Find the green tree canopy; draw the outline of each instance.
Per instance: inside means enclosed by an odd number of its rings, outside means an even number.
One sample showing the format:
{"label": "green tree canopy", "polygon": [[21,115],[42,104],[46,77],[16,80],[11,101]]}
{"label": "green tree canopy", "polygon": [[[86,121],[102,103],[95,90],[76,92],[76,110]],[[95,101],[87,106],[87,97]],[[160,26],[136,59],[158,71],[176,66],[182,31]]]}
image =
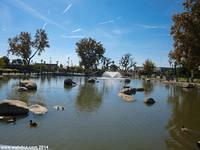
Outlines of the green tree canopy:
{"label": "green tree canopy", "polygon": [[154,72],[155,66],[155,65],[150,59],[146,59],[148,60],[145,60],[144,65],[143,63],[144,71],[145,73],[149,75],[150,75]]}
{"label": "green tree canopy", "polygon": [[86,70],[91,69],[97,69],[98,63],[99,65],[99,60],[102,58],[105,51],[105,49],[101,43],[102,42],[98,42],[94,39],[90,38],[84,38],[77,42],[76,45],[76,51],[79,57],[81,58],[80,64],[82,67],[83,65]]}
{"label": "green tree canopy", "polygon": [[[27,32],[22,32],[18,35],[12,38],[9,38],[8,40],[9,46],[8,53],[10,53],[19,57],[22,58],[23,62],[25,66],[29,66],[32,58],[37,54],[39,55],[44,51],[46,47],[49,47],[47,34],[46,34],[45,30],[39,29],[36,32],[34,40],[31,39],[31,34]],[[35,51],[32,50],[34,49]]]}
{"label": "green tree canopy", "polygon": [[10,62],[9,58],[7,56],[3,56],[2,58],[5,64],[5,67],[8,67]]}
{"label": "green tree canopy", "polygon": [[174,24],[171,28],[171,35],[173,36],[174,42],[174,50],[170,51],[169,56],[169,57],[172,61],[173,58],[176,62],[176,63],[185,67],[189,70],[193,70],[198,68],[200,65],[200,0],[186,0],[183,4],[184,8],[184,12],[180,13],[177,14],[173,16],[173,20]]}
{"label": "green tree canopy", "polygon": [[5,61],[4,60],[2,56],[0,59],[0,68],[4,68],[6,65]]}

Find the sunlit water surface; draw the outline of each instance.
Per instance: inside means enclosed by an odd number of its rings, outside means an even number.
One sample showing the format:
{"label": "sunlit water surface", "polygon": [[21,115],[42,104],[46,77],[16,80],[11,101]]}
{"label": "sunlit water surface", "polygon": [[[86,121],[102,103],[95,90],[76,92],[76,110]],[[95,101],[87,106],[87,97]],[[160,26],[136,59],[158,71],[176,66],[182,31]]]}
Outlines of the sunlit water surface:
{"label": "sunlit water surface", "polygon": [[[98,79],[100,83],[92,84],[86,83],[84,77],[74,77],[73,80],[77,82],[77,86],[70,88],[65,88],[63,84],[66,77],[52,77],[50,78],[40,78],[32,79],[37,83],[38,89],[36,92],[22,92],[20,93],[15,91],[15,86],[21,79],[8,79],[0,80],[0,100],[7,99],[19,99],[25,102],[29,105],[37,103],[44,105],[49,109],[48,113],[42,116],[36,116],[29,113],[30,116],[18,118],[16,124],[7,124],[0,121],[0,144],[9,145],[48,145],[50,149],[57,150],[136,150],[163,150],[167,149],[180,150],[184,150],[197,149],[196,143],[200,138],[200,91],[197,89],[184,89],[170,85],[166,85],[158,81],[154,81],[148,82],[140,80],[131,80],[131,87],[144,87],[148,91],[135,93],[137,94],[133,96],[136,101],[131,103],[126,102],[119,97],[118,93],[124,84],[120,79]],[[148,106],[143,103],[143,99],[152,97],[157,101],[153,106]],[[28,123],[31,118],[40,125],[36,128],[29,128]],[[58,111],[53,108],[56,105],[64,105],[65,111]],[[183,126],[190,128],[190,133],[184,133],[179,130]]]}

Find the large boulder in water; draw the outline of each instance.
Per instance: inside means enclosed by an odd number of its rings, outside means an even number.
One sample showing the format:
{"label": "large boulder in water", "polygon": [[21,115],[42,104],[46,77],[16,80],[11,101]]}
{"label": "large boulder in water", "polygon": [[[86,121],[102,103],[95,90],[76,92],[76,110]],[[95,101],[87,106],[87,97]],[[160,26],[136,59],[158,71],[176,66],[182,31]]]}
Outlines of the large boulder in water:
{"label": "large boulder in water", "polygon": [[44,114],[48,112],[48,109],[45,107],[38,104],[33,104],[35,105],[31,105],[29,108],[29,109],[33,114],[40,115]]}
{"label": "large boulder in water", "polygon": [[126,88],[122,90],[121,89],[120,93],[123,93],[127,95],[132,95],[136,93],[136,89],[134,88]]}
{"label": "large boulder in water", "polygon": [[156,101],[152,98],[148,98],[144,100],[144,103],[148,105],[153,105],[155,102]]}
{"label": "large boulder in water", "polygon": [[21,87],[25,87],[29,90],[36,90],[37,88],[37,87],[36,83],[30,80],[21,80],[19,84]]}
{"label": "large boulder in water", "polygon": [[97,81],[93,78],[91,78],[86,81],[89,83],[95,83]]}
{"label": "large boulder in water", "polygon": [[72,86],[76,84],[73,80],[72,82],[72,79],[65,79],[64,81],[64,85],[68,86]]}
{"label": "large boulder in water", "polygon": [[23,102],[18,100],[4,100],[0,102],[0,116],[11,116],[24,115],[28,114],[29,110],[26,103]]}

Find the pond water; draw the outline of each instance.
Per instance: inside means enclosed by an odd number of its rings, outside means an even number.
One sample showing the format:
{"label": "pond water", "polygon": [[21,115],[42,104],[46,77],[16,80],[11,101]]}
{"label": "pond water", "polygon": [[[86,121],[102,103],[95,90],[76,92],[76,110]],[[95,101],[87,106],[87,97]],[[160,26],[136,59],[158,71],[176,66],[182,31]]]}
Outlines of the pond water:
{"label": "pond water", "polygon": [[[64,79],[67,77],[32,78],[37,83],[38,89],[36,92],[22,92],[20,93],[15,91],[15,86],[21,79],[8,79],[0,80],[0,100],[7,99],[19,99],[25,102],[29,105],[37,103],[44,105],[49,109],[47,114],[40,116],[30,114],[26,117],[17,118],[16,124],[7,124],[0,121],[0,144],[7,145],[48,145],[49,149],[58,150],[134,150],[153,150],[157,149],[162,150],[168,149],[179,150],[185,150],[198,149],[196,143],[200,138],[200,91],[197,89],[184,89],[171,85],[167,85],[157,81],[146,82],[146,81],[133,79],[131,82],[131,87],[143,87],[148,90],[145,92],[138,92],[133,96],[136,101],[132,102],[126,102],[119,97],[118,93],[122,88],[124,83],[116,79],[98,79],[100,83],[92,84],[86,83],[84,77],[72,77],[78,86],[71,88],[64,88]],[[143,103],[143,99],[152,97],[157,101],[153,106],[148,106]],[[31,119],[40,125],[36,128],[29,128],[29,120]],[[64,105],[65,111],[58,111],[53,108],[56,105]],[[189,133],[183,133],[180,129],[183,125],[189,129]]]}

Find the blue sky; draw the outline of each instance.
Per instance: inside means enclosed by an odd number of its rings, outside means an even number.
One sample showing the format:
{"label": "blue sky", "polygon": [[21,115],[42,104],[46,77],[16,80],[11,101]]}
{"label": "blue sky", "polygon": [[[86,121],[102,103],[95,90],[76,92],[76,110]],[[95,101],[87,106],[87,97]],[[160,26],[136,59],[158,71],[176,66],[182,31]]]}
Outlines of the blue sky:
{"label": "blue sky", "polygon": [[[33,60],[38,62],[42,59],[49,63],[51,57],[52,63],[58,61],[66,66],[67,58],[69,57],[73,60],[73,64],[78,64],[79,59],[75,51],[75,43],[85,37],[91,37],[102,42],[106,50],[105,55],[113,59],[117,64],[121,56],[126,53],[132,54],[139,66],[148,58],[153,60],[157,66],[169,66],[168,59],[168,53],[173,47],[172,37],[170,35],[170,28],[172,24],[172,15],[178,12],[182,11],[182,1],[172,0],[93,0],[14,0],[0,0],[0,56],[6,55],[8,47],[7,41],[9,37],[12,37],[18,34],[22,31],[29,31],[33,36],[37,28],[44,28],[48,34],[50,44],[50,48],[46,49],[44,53],[40,56],[35,57]],[[11,59],[16,58],[10,55]]]}

